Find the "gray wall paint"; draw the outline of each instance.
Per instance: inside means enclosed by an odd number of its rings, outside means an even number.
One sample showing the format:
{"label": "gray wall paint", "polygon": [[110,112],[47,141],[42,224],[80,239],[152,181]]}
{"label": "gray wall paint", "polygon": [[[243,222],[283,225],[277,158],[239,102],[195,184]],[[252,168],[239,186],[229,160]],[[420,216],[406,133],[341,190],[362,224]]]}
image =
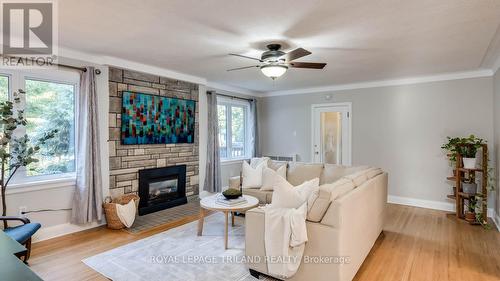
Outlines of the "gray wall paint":
{"label": "gray wall paint", "polygon": [[[494,76],[493,81],[494,99],[493,103],[494,113],[494,135],[495,137],[494,150],[496,153],[495,157],[496,163],[500,163],[500,70],[497,70]],[[497,181],[496,192],[495,208],[497,217],[497,222],[500,222],[500,191],[499,193],[500,185],[500,165],[497,165],[496,176]]]}
{"label": "gray wall paint", "polygon": [[440,147],[447,136],[475,134],[491,141],[493,140],[493,85],[491,77],[479,78],[409,85],[338,91],[328,94],[332,96],[331,100],[325,100],[326,93],[322,93],[269,97],[261,99],[259,112],[260,138],[262,154],[284,154],[297,153],[299,161],[311,161],[311,104],[339,102],[352,102],[352,153],[353,165],[365,164],[381,167],[389,172],[390,182],[389,191],[390,195],[418,199],[447,202],[446,195],[451,192],[451,185],[444,178],[452,172]]}

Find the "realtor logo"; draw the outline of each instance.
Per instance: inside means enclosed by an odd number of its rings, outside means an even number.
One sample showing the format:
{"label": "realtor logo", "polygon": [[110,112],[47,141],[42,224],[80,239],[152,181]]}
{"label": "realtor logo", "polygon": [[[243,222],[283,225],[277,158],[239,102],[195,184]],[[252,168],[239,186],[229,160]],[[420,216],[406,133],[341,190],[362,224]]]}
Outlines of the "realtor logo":
{"label": "realtor logo", "polygon": [[[2,52],[3,60],[2,64],[8,66],[46,66],[51,64],[55,59],[55,49],[57,45],[57,35],[55,9],[55,1],[35,1],[1,1],[2,13]],[[12,60],[11,57],[16,57],[15,61],[6,62],[6,59]],[[19,58],[26,60],[21,62]]]}

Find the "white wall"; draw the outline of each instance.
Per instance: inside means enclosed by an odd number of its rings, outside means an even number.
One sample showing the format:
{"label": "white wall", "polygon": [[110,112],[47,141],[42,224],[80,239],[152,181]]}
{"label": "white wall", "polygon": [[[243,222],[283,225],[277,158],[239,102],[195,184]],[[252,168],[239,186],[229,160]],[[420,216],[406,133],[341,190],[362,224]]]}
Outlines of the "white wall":
{"label": "white wall", "polygon": [[[452,202],[445,198],[451,191],[451,184],[444,179],[451,173],[448,163],[440,147],[448,136],[461,136],[475,134],[493,143],[493,85],[491,77],[407,85],[339,91],[334,92],[268,97],[261,99],[259,113],[261,153],[271,155],[287,155],[296,152],[299,161],[311,161],[311,104],[339,102],[352,102],[352,157],[354,165],[364,164],[381,167],[389,173],[389,193],[393,198],[429,201],[436,206],[444,206],[453,207]],[[332,95],[332,100],[325,100],[326,94]]]}
{"label": "white wall", "polygon": [[[7,203],[9,215],[17,215],[21,206],[26,206],[28,211],[44,209],[67,209],[71,207],[74,190],[74,184],[68,183],[61,183],[59,184],[49,184],[45,186],[36,185],[29,187],[21,187],[7,190]],[[109,167],[108,146],[107,142],[108,138],[108,114],[109,110],[108,75],[108,67],[75,60],[65,59],[60,59],[61,63],[77,66],[87,66],[91,65],[95,66],[101,70],[101,74],[97,76],[97,86],[99,113],[99,124],[103,124],[99,128],[102,138],[100,147],[101,151],[101,163],[103,175],[103,196],[109,195]],[[69,225],[70,211],[57,211],[53,212],[30,213],[26,216],[33,221],[41,223],[43,228],[38,232],[34,238],[35,241],[57,236],[70,232],[91,227],[96,225],[95,223],[84,226],[79,226]]]}

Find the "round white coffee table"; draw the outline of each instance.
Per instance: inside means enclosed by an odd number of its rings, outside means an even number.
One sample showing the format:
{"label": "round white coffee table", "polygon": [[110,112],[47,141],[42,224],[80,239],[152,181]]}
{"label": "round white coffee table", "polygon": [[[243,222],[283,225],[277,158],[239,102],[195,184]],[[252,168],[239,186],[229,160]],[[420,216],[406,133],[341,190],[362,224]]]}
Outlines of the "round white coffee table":
{"label": "round white coffee table", "polygon": [[204,218],[206,213],[206,210],[219,211],[223,212],[225,215],[225,237],[224,241],[225,249],[229,248],[228,247],[228,216],[230,212],[232,215],[232,226],[234,226],[234,212],[244,212],[257,206],[259,203],[258,199],[252,196],[246,195],[242,196],[248,201],[234,206],[229,206],[221,204],[217,202],[217,194],[203,198],[200,202],[200,216],[198,226],[198,236],[201,236],[203,231]]}

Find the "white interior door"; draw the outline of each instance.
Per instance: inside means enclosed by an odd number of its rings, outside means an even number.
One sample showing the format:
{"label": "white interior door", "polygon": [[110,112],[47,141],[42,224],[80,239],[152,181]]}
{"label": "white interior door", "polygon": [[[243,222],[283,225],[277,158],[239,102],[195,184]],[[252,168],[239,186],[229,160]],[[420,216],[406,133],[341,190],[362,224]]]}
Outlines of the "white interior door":
{"label": "white interior door", "polygon": [[351,165],[351,103],[336,103],[334,104],[320,104],[312,106],[312,158],[314,162],[334,164]]}

